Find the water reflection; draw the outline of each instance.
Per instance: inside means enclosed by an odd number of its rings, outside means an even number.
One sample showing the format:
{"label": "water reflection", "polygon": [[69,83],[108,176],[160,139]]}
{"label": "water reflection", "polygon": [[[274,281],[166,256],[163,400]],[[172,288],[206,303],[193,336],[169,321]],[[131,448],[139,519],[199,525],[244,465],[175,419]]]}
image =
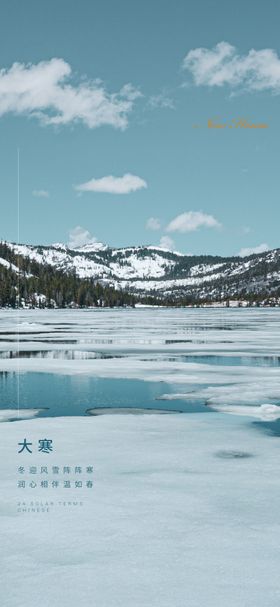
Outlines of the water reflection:
{"label": "water reflection", "polygon": [[0,352],[0,359],[34,358],[39,359],[78,360],[102,359],[121,358],[123,357],[120,355],[112,355],[101,352],[90,351],[72,350],[23,350],[21,351],[12,350],[8,351],[4,351]]}
{"label": "water reflection", "polygon": [[[186,413],[203,412],[211,414],[213,413],[210,409],[206,408],[202,399],[197,399],[191,393],[188,400],[183,402],[177,399],[168,402],[158,400],[163,391],[162,382],[150,382],[138,380],[103,378],[92,377],[88,375],[74,376],[45,373],[6,373],[2,378],[2,384],[0,392],[0,408],[5,409],[17,408],[18,388],[20,396],[20,409],[28,409],[32,408],[47,409],[41,415],[46,416],[74,416],[87,414],[88,410],[106,408],[125,408],[181,411]],[[172,388],[165,384],[164,391],[171,392]]]}

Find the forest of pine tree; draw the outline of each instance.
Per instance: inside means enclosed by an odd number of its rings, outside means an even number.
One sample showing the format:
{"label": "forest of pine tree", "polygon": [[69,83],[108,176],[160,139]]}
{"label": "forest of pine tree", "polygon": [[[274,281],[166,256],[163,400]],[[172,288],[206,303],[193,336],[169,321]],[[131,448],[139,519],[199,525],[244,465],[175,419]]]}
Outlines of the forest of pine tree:
{"label": "forest of pine tree", "polygon": [[[49,265],[42,266],[36,262],[24,257],[16,255],[5,243],[0,242],[0,257],[8,262],[10,266],[0,265],[0,307],[8,306],[13,308],[24,305],[30,305],[36,307],[66,307],[71,305],[79,307],[88,307],[92,306],[101,307],[135,306],[135,298],[131,294],[101,285],[94,279],[81,279],[74,273],[66,273],[55,269]],[[19,273],[13,270],[12,266],[19,268]]]}

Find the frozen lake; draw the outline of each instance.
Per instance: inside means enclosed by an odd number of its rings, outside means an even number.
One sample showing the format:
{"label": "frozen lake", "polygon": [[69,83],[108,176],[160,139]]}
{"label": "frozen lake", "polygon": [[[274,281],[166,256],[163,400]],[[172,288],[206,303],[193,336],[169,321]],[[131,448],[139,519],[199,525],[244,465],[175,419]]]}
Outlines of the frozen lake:
{"label": "frozen lake", "polygon": [[280,396],[280,311],[276,309],[138,309],[49,310],[0,311],[0,409],[22,413],[28,409],[39,409],[42,416],[87,415],[92,409],[113,408],[160,409],[190,413],[216,410],[232,414],[245,415],[266,423],[277,434]]}
{"label": "frozen lake", "polygon": [[[18,420],[0,424],[0,455],[1,500],[0,515],[1,548],[0,565],[3,580],[0,591],[0,602],[6,607],[22,607],[22,597],[27,595],[29,607],[38,607],[38,598],[48,607],[70,607],[95,605],[102,607],[278,607],[280,598],[279,569],[279,429],[280,374],[279,365],[280,311],[275,309],[195,309],[138,309],[134,310],[50,311],[2,311],[0,332],[1,398],[0,420]],[[90,464],[94,465],[93,488],[75,488],[74,478],[70,489],[64,488],[63,466],[84,468]],[[58,466],[61,473],[57,487],[42,488],[39,473],[30,484],[29,465],[42,466]],[[107,411],[149,411],[150,415],[116,415],[86,416],[89,409]],[[35,445],[43,436],[53,440],[54,450],[47,454],[35,451]],[[18,453],[18,445],[26,436],[32,445],[32,453]],[[173,411],[183,414],[157,415],[154,409]],[[26,488],[18,488],[18,478],[26,480]]]}

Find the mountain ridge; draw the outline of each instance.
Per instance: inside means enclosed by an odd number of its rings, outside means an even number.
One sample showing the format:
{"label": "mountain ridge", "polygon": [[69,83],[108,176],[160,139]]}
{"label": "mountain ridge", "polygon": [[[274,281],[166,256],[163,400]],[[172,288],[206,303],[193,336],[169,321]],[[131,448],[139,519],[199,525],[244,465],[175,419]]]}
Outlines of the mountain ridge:
{"label": "mountain ridge", "polygon": [[[28,245],[5,242],[6,247],[14,254],[26,260],[26,272],[32,273],[27,263],[36,262],[39,266],[50,267],[65,274],[74,273],[79,279],[95,281],[118,290],[125,291],[141,296],[151,295],[164,299],[171,297],[177,299],[189,297],[198,301],[215,300],[238,297],[265,296],[280,297],[280,248],[243,257],[236,256],[228,257],[209,255],[186,255],[157,246],[147,245],[115,248],[99,243],[90,243],[82,247],[72,248],[62,243],[51,245]],[[5,265],[8,261],[2,258],[0,264]],[[13,272],[18,269],[13,267]]]}

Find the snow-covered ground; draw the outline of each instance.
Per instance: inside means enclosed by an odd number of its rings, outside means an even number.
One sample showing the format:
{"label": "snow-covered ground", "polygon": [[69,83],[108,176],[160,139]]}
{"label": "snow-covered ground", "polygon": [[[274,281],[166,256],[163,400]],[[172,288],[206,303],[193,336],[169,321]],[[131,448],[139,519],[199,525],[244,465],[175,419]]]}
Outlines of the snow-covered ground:
{"label": "snow-covered ground", "polygon": [[[250,428],[244,418],[230,417],[215,413],[189,415],[105,416],[90,418],[58,418],[24,421],[0,425],[1,473],[1,573],[0,601],[3,607],[41,606],[48,607],[176,607],[278,607],[280,598],[279,565],[279,440]],[[75,489],[17,488],[18,478],[29,478],[16,472],[19,466],[94,466],[93,487]],[[53,440],[53,453],[17,454],[18,445],[25,437],[34,444],[44,436]],[[32,508],[31,501],[35,509],[48,508],[48,512],[22,512]]]}

